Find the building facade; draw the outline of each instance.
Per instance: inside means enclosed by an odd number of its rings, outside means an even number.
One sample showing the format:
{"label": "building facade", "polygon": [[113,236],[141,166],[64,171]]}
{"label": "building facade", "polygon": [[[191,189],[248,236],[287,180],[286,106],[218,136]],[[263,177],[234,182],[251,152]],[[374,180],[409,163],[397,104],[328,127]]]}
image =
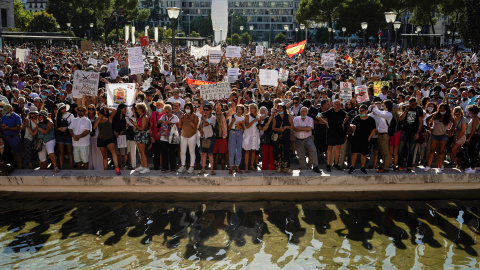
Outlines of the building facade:
{"label": "building facade", "polygon": [[3,30],[10,27],[14,27],[14,7],[13,0],[0,0],[0,30]]}
{"label": "building facade", "polygon": [[[245,31],[249,31],[250,26],[253,26],[252,34],[260,41],[273,41],[274,37],[279,33],[286,33],[288,39],[294,39],[295,35],[295,28],[299,29],[299,25],[295,22],[295,14],[299,6],[300,0],[291,0],[287,1],[273,0],[268,1],[248,0],[237,1],[233,0],[228,0],[229,13],[224,15],[231,17],[232,12],[236,15],[244,16],[248,22]],[[160,9],[160,13],[165,16],[159,16],[158,20],[149,22],[151,27],[169,25],[170,23],[166,10],[169,7],[177,7],[181,8],[180,22],[188,22],[193,20],[197,17],[207,17],[212,11],[211,0],[178,0],[174,1],[158,0],[140,0],[140,8],[153,8],[156,4]],[[288,26],[289,31],[287,33],[284,27]]]}

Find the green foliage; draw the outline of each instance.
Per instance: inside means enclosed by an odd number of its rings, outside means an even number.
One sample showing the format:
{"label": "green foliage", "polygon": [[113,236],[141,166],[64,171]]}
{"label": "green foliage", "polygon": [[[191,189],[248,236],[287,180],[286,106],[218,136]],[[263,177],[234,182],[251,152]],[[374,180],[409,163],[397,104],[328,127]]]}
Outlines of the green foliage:
{"label": "green foliage", "polygon": [[275,41],[278,43],[284,43],[286,39],[286,38],[285,34],[281,33],[277,34],[275,37]]}
{"label": "green foliage", "polygon": [[480,45],[480,36],[478,33],[478,29],[480,29],[480,2],[477,0],[465,0],[466,11],[464,16],[461,18],[460,27],[460,32],[465,44],[471,47]]}
{"label": "green foliage", "polygon": [[304,23],[308,25],[308,21],[311,20],[315,22],[328,22],[331,27],[333,21],[338,18],[338,9],[344,5],[345,5],[346,0],[302,0],[299,5],[295,18],[298,23]]}
{"label": "green foliage", "polygon": [[243,32],[247,30],[248,29],[246,17],[235,14],[234,16],[233,14],[233,26],[232,24],[232,17],[230,14],[229,19],[229,30],[228,30],[230,35],[236,33],[241,35],[242,33],[241,29],[240,31],[240,26],[243,26],[244,28]]}
{"label": "green foliage", "polygon": [[244,44],[248,44],[250,43],[252,39],[251,35],[247,32],[244,32],[241,37],[242,39],[242,43]]}
{"label": "green foliage", "polygon": [[[208,17],[198,16],[193,19],[193,16],[191,16],[190,20],[190,30],[194,29],[200,36],[204,36],[213,35],[211,16],[210,15],[206,16]],[[189,28],[189,24],[188,19],[182,22],[182,28],[186,30],[188,33]],[[194,31],[191,31],[191,36],[193,32]]]}
{"label": "green foliage", "polygon": [[226,43],[229,44],[231,44],[231,38],[227,37],[226,39]]}
{"label": "green foliage", "polygon": [[28,31],[28,23],[32,20],[33,16],[33,14],[31,11],[27,11],[25,10],[23,4],[19,1],[21,0],[14,0],[14,18],[15,28],[20,31]]}
{"label": "green foliage", "polygon": [[438,13],[439,11],[438,5],[432,4],[430,0],[417,0],[414,8],[413,9],[413,14],[409,21],[410,24],[415,25],[425,26],[430,25],[432,30],[432,33],[435,34],[434,26],[439,18],[436,18],[434,14]]}
{"label": "green foliage", "polygon": [[27,27],[28,31],[33,32],[54,32],[58,31],[57,27],[57,22],[54,16],[44,11],[40,12],[34,13],[32,18],[28,24]]}
{"label": "green foliage", "polygon": [[241,36],[237,33],[234,33],[231,38],[233,45],[237,45],[241,44],[242,40]]}
{"label": "green foliage", "polygon": [[[367,29],[367,34],[373,36],[377,35],[379,26],[383,28],[386,24],[384,15],[382,11],[382,4],[380,0],[347,0],[344,5],[338,8],[338,15],[339,15],[336,26],[337,31],[341,31],[341,27],[346,27],[346,35],[355,33],[361,29],[361,22],[367,22],[369,26]],[[328,42],[328,30],[327,33],[327,37],[326,41]]]}
{"label": "green foliage", "polygon": [[315,39],[317,42],[324,43],[328,43],[329,39],[328,36],[328,32],[327,28],[320,28],[316,30],[315,35]]}
{"label": "green foliage", "polygon": [[195,31],[193,31],[190,33],[190,37],[201,37],[201,35]]}

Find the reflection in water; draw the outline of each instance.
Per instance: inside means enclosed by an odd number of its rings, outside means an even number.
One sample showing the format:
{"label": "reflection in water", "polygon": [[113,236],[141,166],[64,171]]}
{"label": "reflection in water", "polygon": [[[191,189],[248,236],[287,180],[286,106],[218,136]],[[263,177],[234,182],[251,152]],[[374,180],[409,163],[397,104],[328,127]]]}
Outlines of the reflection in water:
{"label": "reflection in water", "polygon": [[91,267],[130,268],[169,268],[288,269],[297,268],[304,269],[323,268],[328,269],[365,267],[392,269],[428,268],[432,269],[453,268],[480,268],[477,241],[479,234],[479,201],[379,202],[279,202],[204,203],[122,202],[97,202],[14,200],[9,198],[0,200],[0,269],[16,267],[25,269],[42,268],[57,269]]}

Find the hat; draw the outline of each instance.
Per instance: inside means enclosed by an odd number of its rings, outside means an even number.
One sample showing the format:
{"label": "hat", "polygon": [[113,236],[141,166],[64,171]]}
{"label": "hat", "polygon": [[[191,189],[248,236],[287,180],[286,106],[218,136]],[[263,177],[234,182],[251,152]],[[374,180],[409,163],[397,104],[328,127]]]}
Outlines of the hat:
{"label": "hat", "polygon": [[467,92],[471,93],[476,94],[476,91],[472,88]]}
{"label": "hat", "polygon": [[38,114],[39,113],[37,107],[35,106],[31,106],[30,108],[29,115],[30,113],[34,113]]}
{"label": "hat", "polygon": [[57,114],[58,112],[58,111],[65,107],[67,111],[71,108],[70,107],[68,104],[61,103],[58,103],[57,106]]}
{"label": "hat", "polygon": [[51,69],[57,71],[57,67],[54,67]]}
{"label": "hat", "polygon": [[8,113],[12,110],[12,106],[9,104],[7,104],[3,106],[3,113]]}
{"label": "hat", "polygon": [[158,99],[158,100],[152,103],[154,104],[152,105],[157,106],[157,104],[164,104],[164,101],[162,99]]}
{"label": "hat", "polygon": [[39,116],[41,116],[48,117],[48,112],[46,110],[42,110],[39,112]]}
{"label": "hat", "polygon": [[154,87],[150,87],[145,91],[143,92],[147,95],[151,94],[152,95],[154,95],[156,93],[156,89]]}

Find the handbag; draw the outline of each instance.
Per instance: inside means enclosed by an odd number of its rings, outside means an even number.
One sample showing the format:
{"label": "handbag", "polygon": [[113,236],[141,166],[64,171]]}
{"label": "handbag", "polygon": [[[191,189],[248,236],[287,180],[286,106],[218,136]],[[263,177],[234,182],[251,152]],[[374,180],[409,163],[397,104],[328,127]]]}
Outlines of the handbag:
{"label": "handbag", "polygon": [[[278,140],[279,135],[278,132],[274,132],[271,137],[271,141],[275,142],[279,141]],[[283,126],[283,120],[280,127],[281,129]]]}
{"label": "handbag", "polygon": [[170,132],[169,139],[169,143],[172,144],[179,144],[180,142],[180,137],[176,125],[173,125]]}
{"label": "handbag", "polygon": [[211,139],[203,138],[201,142],[201,147],[203,148],[208,149],[210,148],[212,144],[212,140]]}
{"label": "handbag", "polygon": [[35,137],[33,140],[32,145],[32,149],[37,152],[40,152],[42,150],[43,146],[43,138],[41,138]]}

